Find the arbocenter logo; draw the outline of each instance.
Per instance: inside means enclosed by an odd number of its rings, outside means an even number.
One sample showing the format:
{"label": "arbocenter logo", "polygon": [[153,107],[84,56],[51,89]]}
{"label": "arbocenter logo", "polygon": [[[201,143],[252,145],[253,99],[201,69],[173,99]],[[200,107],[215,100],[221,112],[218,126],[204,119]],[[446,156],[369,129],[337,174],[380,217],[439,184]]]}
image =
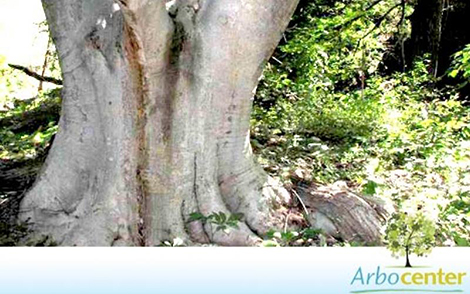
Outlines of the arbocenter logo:
{"label": "arbocenter logo", "polygon": [[451,270],[445,270],[442,268],[435,269],[430,267],[412,268],[386,267],[378,266],[372,269],[363,267],[358,267],[350,282],[351,289],[350,293],[443,293],[464,293],[464,283],[466,282],[467,272],[455,272]]}

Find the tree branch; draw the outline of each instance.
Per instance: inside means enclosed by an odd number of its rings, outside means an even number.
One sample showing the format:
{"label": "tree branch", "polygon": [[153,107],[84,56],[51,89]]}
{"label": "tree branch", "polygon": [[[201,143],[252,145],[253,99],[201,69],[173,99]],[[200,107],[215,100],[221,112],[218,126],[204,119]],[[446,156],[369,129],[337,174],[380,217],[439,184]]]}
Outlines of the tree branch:
{"label": "tree branch", "polygon": [[12,64],[8,64],[11,68],[19,70],[23,72],[29,76],[34,78],[42,82],[47,82],[52,83],[57,85],[61,85],[63,84],[62,80],[51,77],[48,77],[42,76],[34,72],[23,66]]}

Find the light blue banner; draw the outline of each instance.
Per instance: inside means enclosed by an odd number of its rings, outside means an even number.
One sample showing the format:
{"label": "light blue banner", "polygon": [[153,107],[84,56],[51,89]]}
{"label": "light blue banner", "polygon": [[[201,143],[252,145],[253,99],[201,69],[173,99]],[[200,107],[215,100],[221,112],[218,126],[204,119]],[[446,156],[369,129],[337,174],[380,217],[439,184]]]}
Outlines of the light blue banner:
{"label": "light blue banner", "polygon": [[426,258],[411,257],[413,268],[404,268],[405,259],[394,259],[386,249],[382,248],[212,248],[0,248],[0,293],[15,294],[150,294],[190,294],[266,294],[317,293],[321,294],[360,293],[470,293],[469,269],[470,261],[470,248],[437,248]]}

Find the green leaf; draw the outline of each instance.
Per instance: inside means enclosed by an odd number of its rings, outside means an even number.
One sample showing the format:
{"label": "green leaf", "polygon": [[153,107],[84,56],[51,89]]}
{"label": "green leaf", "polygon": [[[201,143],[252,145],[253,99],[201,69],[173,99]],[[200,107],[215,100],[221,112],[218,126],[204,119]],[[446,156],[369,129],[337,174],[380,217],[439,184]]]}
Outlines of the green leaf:
{"label": "green leaf", "polygon": [[459,70],[455,69],[453,70],[449,73],[449,75],[450,77],[455,78],[456,78],[459,73]]}
{"label": "green leaf", "polygon": [[376,182],[369,180],[366,185],[365,185],[363,189],[363,193],[367,195],[372,195],[376,194],[376,190],[378,186],[378,184]]}
{"label": "green leaf", "polygon": [[204,221],[206,218],[200,213],[191,213],[189,217],[189,222],[200,221]]}

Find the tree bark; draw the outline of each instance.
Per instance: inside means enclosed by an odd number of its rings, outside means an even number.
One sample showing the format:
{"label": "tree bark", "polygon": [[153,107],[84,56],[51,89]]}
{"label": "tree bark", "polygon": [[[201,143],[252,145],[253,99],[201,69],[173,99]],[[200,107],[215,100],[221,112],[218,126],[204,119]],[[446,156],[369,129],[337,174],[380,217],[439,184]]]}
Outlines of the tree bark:
{"label": "tree bark", "polygon": [[412,30],[410,47],[411,51],[411,55],[407,56],[410,64],[416,57],[421,56],[427,53],[431,54],[431,68],[429,69],[432,74],[437,75],[439,64],[439,54],[441,41],[442,31],[444,0],[418,0],[413,14],[411,18],[411,22]]}
{"label": "tree bark", "polygon": [[[114,1],[72,0],[43,0],[43,5],[58,52],[63,74],[63,108],[57,136],[41,173],[21,204],[21,219],[31,219],[37,233],[51,235],[60,245],[123,245],[152,246],[177,237],[189,242],[212,242],[224,245],[253,245],[260,241],[257,235],[278,224],[274,204],[288,200],[289,195],[254,164],[249,143],[249,122],[252,97],[264,64],[279,41],[299,0],[178,0],[174,1],[126,0]],[[208,215],[214,212],[243,213],[245,217],[239,229],[214,233],[209,224],[187,221],[193,211]]]}

